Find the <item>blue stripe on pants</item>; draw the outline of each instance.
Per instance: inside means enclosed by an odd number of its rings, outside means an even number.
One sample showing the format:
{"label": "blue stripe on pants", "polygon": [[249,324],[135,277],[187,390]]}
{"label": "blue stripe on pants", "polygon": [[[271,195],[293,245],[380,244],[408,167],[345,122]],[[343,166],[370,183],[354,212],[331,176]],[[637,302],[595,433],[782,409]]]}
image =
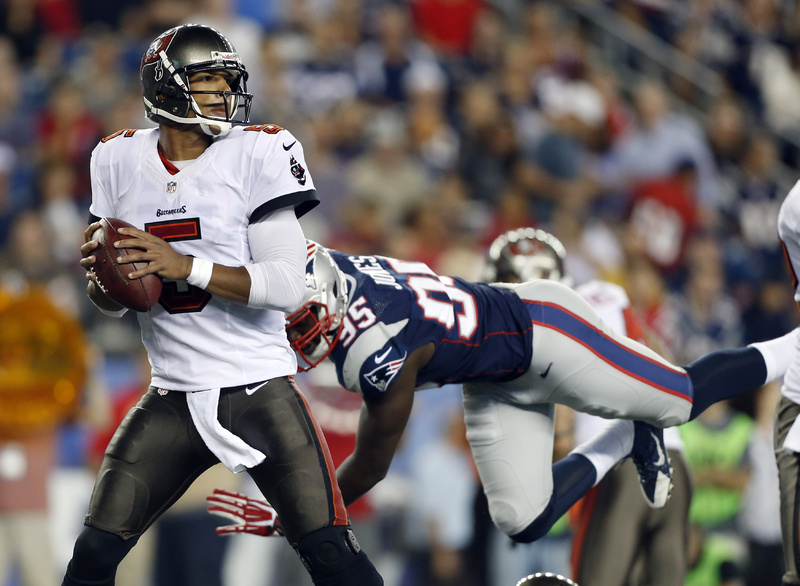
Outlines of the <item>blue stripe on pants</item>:
{"label": "blue stripe on pants", "polygon": [[688,373],[658,362],[647,356],[640,354],[609,336],[579,316],[556,304],[524,300],[527,306],[533,323],[559,332],[587,348],[604,361],[625,374],[648,384],[659,390],[685,399],[691,402],[693,398],[693,389]]}

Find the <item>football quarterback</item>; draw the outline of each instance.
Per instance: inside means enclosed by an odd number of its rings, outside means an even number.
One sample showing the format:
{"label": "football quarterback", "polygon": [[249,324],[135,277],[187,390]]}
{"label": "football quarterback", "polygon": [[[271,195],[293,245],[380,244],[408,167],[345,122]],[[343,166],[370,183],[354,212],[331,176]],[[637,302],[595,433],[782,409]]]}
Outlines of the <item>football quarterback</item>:
{"label": "football quarterback", "polygon": [[220,462],[233,472],[247,472],[280,516],[280,531],[298,554],[316,584],[379,586],[384,582],[354,536],[324,436],[294,380],[297,364],[285,331],[285,312],[295,310],[303,298],[306,242],[298,219],[319,203],[312,177],[306,168],[302,145],[286,128],[273,124],[247,124],[252,96],[246,91],[247,71],[232,43],[215,29],[194,23],[170,28],[154,40],[142,57],[140,72],[142,95],[147,116],[158,123],[158,128],[121,130],[101,140],[91,155],[92,199],[81,264],[87,271],[89,299],[104,313],[119,317],[126,309],[103,291],[90,269],[99,255],[94,235],[103,217],[127,222],[114,246],[128,250],[116,258],[118,269],[131,281],[156,274],[163,282],[157,305],[137,315],[151,370],[150,384],[136,408],[126,415],[105,452],[86,516],[63,582],[64,586],[113,584],[118,565],[140,537],[201,473]]}

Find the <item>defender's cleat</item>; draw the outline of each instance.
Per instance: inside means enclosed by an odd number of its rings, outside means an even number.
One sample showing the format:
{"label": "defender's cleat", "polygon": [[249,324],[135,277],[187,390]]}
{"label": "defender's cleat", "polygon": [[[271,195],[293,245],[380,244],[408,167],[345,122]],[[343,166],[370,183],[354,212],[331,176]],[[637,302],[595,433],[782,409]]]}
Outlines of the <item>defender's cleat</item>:
{"label": "defender's cleat", "polygon": [[637,469],[642,491],[649,506],[653,508],[662,508],[669,499],[672,489],[672,469],[664,442],[662,429],[641,421],[634,421],[634,444],[630,455]]}

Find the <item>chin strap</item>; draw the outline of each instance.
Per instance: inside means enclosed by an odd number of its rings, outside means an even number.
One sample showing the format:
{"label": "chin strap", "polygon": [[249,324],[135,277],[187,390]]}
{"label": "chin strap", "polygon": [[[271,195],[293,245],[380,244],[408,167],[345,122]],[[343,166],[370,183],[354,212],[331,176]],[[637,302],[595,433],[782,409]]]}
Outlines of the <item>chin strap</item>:
{"label": "chin strap", "polygon": [[217,137],[224,136],[228,134],[232,128],[232,124],[228,122],[219,122],[215,123],[200,123],[200,126],[204,133],[208,135],[213,137]]}
{"label": "chin strap", "polygon": [[[156,107],[144,97],[145,105],[152,116],[158,116],[165,119],[182,124],[186,124],[199,125],[205,134],[214,137],[224,136],[229,133],[233,126],[233,122],[218,120],[213,120],[200,116],[192,118],[182,117],[176,116],[166,111]],[[194,99],[190,97],[194,111],[196,104]]]}

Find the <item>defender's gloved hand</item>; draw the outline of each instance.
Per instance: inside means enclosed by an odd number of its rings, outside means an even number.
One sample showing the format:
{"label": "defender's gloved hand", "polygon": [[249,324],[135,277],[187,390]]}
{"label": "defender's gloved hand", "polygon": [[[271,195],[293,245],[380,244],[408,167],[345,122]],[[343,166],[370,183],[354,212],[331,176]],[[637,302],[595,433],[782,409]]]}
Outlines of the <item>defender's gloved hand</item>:
{"label": "defender's gloved hand", "polygon": [[235,524],[217,527],[215,532],[219,535],[227,535],[241,533],[248,533],[261,536],[284,535],[283,530],[275,509],[265,500],[251,498],[237,492],[216,488],[212,494],[205,499],[210,503],[208,507],[209,512],[235,521]]}

